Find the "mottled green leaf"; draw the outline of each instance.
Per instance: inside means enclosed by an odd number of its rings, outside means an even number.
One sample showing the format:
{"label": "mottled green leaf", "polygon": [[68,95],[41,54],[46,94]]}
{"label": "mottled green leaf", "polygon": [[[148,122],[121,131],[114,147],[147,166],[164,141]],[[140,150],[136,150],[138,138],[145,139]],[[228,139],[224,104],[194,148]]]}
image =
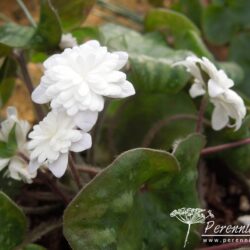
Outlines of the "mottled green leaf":
{"label": "mottled green leaf", "polygon": [[95,0],[69,0],[71,1],[65,0],[52,0],[52,3],[54,7],[58,10],[60,18],[61,18],[62,25],[65,30],[68,30],[74,28],[79,27],[81,23],[85,20],[88,14],[95,3]]}
{"label": "mottled green leaf", "polygon": [[12,48],[23,48],[28,46],[30,40],[34,33],[34,29],[30,27],[25,26],[21,26],[14,23],[6,23],[6,24],[0,27],[0,56],[6,55],[10,52]]}
{"label": "mottled green leaf", "polygon": [[[181,168],[181,174],[173,178],[171,182],[172,190],[167,190],[169,199],[172,201],[171,204],[178,205],[178,207],[183,207],[188,206],[195,207],[199,207],[197,188],[198,171],[197,164],[200,157],[199,153],[205,145],[205,140],[203,135],[197,134],[191,134],[184,139],[176,142],[175,148],[173,153],[178,160],[180,164]],[[193,195],[186,195],[187,191],[193,193]],[[174,210],[177,207],[173,207]]]}
{"label": "mottled green leaf", "polygon": [[[113,141],[114,145],[113,146],[118,152],[122,152],[125,150],[141,146],[146,136],[153,127],[157,124],[162,124],[151,140],[149,147],[169,149],[174,141],[184,137],[193,132],[195,129],[196,119],[183,119],[171,121],[171,117],[178,115],[190,115],[195,117],[196,113],[196,109],[190,97],[185,93],[180,93],[175,95],[159,94],[141,94],[139,93],[128,101],[115,101],[114,104],[119,103],[120,107],[112,114],[103,126],[112,129],[112,137],[108,134],[105,141],[109,138]],[[107,144],[105,142],[105,147],[107,148]],[[109,107],[112,109],[113,104]],[[127,135],[129,132],[129,138]]]}
{"label": "mottled green leaf", "polygon": [[25,235],[27,226],[27,221],[24,214],[12,200],[2,192],[0,192],[0,243],[1,249],[6,250],[12,250],[18,245],[21,243]]}
{"label": "mottled green leaf", "polygon": [[185,86],[189,78],[189,76],[183,68],[172,67],[172,64],[177,61],[182,60],[192,53],[180,50],[175,51],[167,46],[162,36],[158,33],[153,33],[142,35],[130,29],[115,25],[110,24],[102,27],[101,30],[103,43],[108,46],[112,50],[123,50],[129,52],[129,60],[131,68],[129,72],[129,76],[135,87],[137,92],[146,92],[153,93],[151,92],[168,93],[176,93]]}
{"label": "mottled green leaf", "polygon": [[[187,228],[184,225],[170,217],[170,212],[174,209],[185,206],[191,207],[198,206],[197,195],[195,188],[197,175],[196,165],[199,157],[199,153],[204,144],[204,140],[199,134],[194,134],[179,142],[174,152],[181,165],[181,172],[176,171],[178,167],[173,156],[165,152],[147,149],[137,149],[126,152],[119,157],[87,186],[81,192],[65,211],[64,220],[64,232],[66,237],[74,250],[82,249],[97,250],[103,250],[107,249],[112,250],[134,250],[143,249],[147,250],[158,249],[182,249]],[[192,229],[189,243],[186,249],[193,249],[197,242],[197,238]]]}
{"label": "mottled green leaf", "polygon": [[33,48],[34,48],[41,51],[54,49],[58,47],[61,37],[62,32],[61,29],[60,22],[59,20],[56,12],[52,5],[51,6],[50,0],[41,0],[40,19],[37,27],[35,33],[30,42]]}
{"label": "mottled green leaf", "polygon": [[[66,209],[64,216],[64,233],[72,248],[76,250],[89,249],[89,250],[122,249],[142,249],[145,244],[142,237],[146,237],[148,233],[143,231],[142,224],[147,213],[141,203],[143,198],[143,191],[139,190],[151,180],[168,175],[170,180],[174,172],[178,171],[178,165],[174,157],[167,152],[147,149],[135,149],[125,153],[120,156],[88,185],[81,192]],[[154,241],[152,234],[148,240]],[[134,222],[132,218],[137,218]],[[157,207],[157,204],[151,204]]]}

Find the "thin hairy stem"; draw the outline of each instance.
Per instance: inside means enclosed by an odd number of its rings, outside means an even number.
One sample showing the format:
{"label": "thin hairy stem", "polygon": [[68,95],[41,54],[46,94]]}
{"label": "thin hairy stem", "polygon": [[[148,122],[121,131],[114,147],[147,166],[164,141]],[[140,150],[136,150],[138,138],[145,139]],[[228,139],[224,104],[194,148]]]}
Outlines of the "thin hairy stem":
{"label": "thin hairy stem", "polygon": [[45,235],[57,229],[62,227],[63,224],[62,219],[58,219],[60,220],[55,220],[47,222],[42,223],[30,232],[29,232],[24,240],[21,244],[22,245],[17,246],[14,250],[18,250],[23,249],[23,247],[30,243],[31,243],[35,242],[41,238]]}
{"label": "thin hairy stem", "polygon": [[78,171],[87,173],[93,175],[97,175],[102,169],[97,167],[85,166],[78,166],[77,169]]}
{"label": "thin hairy stem", "polygon": [[228,143],[216,146],[213,146],[205,148],[201,151],[201,155],[205,156],[211,154],[216,153],[229,149],[245,145],[250,144],[250,138],[246,138],[235,142]]}
{"label": "thin hairy stem", "polygon": [[199,133],[201,132],[202,128],[203,121],[204,117],[205,109],[206,111],[207,101],[207,97],[206,95],[202,98],[199,111],[198,116],[197,122],[196,125],[196,132]]}
{"label": "thin hairy stem", "polygon": [[[167,118],[158,121],[151,127],[145,136],[143,140],[142,145],[144,147],[148,147],[151,143],[159,131],[166,126],[172,122],[179,120],[196,120],[199,118],[195,115],[187,114],[178,114],[170,117],[165,117]],[[202,122],[207,125],[210,125],[210,122],[206,120],[202,119],[204,120]]]}
{"label": "thin hairy stem", "polygon": [[[33,85],[29,72],[28,72],[26,60],[24,55],[22,51],[14,53],[14,56],[18,63],[20,67],[21,72],[23,77],[24,83],[25,83],[30,94],[31,95],[34,89]],[[32,104],[34,105],[37,115],[38,119],[41,120],[43,119],[44,115],[44,113],[40,105],[38,105],[35,103]]]}
{"label": "thin hairy stem", "polygon": [[69,154],[69,166],[71,170],[73,177],[78,188],[81,189],[82,187],[82,186],[79,173],[75,164],[73,158],[71,154]]}
{"label": "thin hairy stem", "polygon": [[54,193],[58,195],[65,204],[66,206],[70,201],[70,200],[58,186],[56,182],[50,177],[52,176],[50,176],[45,172],[40,171],[39,174],[41,177],[47,184]]}

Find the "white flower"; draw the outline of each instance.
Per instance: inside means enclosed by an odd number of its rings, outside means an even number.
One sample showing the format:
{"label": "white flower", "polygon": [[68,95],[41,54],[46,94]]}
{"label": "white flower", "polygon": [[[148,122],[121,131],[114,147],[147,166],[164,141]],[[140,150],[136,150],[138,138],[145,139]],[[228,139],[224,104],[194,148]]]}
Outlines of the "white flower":
{"label": "white flower", "polygon": [[67,34],[62,34],[61,39],[59,46],[62,50],[63,50],[67,48],[71,48],[75,46],[77,46],[77,41],[75,37],[73,37],[71,33],[65,33]]}
{"label": "white flower", "polygon": [[78,115],[78,112],[89,110],[97,112],[102,110],[104,106],[104,96],[115,98],[124,98],[136,94],[133,86],[130,82],[126,80],[126,74],[119,70],[127,63],[128,58],[128,54],[124,52],[108,52],[106,47],[101,47],[98,41],[89,41],[80,46],[76,46],[71,49],[67,49],[60,54],[53,55],[44,62],[45,72],[39,85],[32,94],[32,100],[37,103],[41,104],[51,102],[51,107],[54,109],[60,108],[65,110],[69,116],[73,116]]}
{"label": "white flower", "polygon": [[16,154],[11,157],[4,158],[0,158],[0,170],[2,170],[8,166],[8,170],[4,174],[16,180],[23,180],[24,182],[31,183],[33,178],[35,178],[37,174],[36,171],[34,173],[30,174],[28,170],[28,163],[18,154],[22,154],[28,157],[29,153],[27,147],[27,134],[30,128],[28,121],[19,120],[17,116],[17,110],[13,107],[7,107],[7,119],[1,123],[0,136],[0,141],[7,143],[9,138],[10,133],[15,125],[15,131],[16,141],[17,145]]}
{"label": "white flower", "polygon": [[202,70],[206,72],[209,78],[208,82],[207,83],[208,93],[211,98],[212,96],[212,98],[224,93],[226,91],[230,88],[234,86],[234,82],[229,78],[223,70],[217,70],[213,63],[207,59],[208,58],[203,57],[200,64]]}
{"label": "white flower", "polygon": [[206,92],[206,85],[203,79],[200,69],[197,64],[202,62],[202,60],[195,56],[189,56],[184,60],[176,63],[172,66],[177,66],[182,65],[180,66],[185,66],[188,73],[189,72],[194,78],[194,82],[191,87],[189,91],[191,97],[194,98],[198,96],[204,95]]}
{"label": "white flower", "polygon": [[[215,106],[212,116],[212,128],[215,130],[220,130],[226,126],[231,127],[235,127],[235,130],[237,130],[241,127],[242,121],[246,114],[246,109],[244,103],[242,99],[237,93],[230,89],[230,88],[234,86],[234,82],[229,78],[223,70],[217,70],[213,63],[204,57],[201,59],[195,56],[189,56],[183,61],[175,63],[174,66],[180,65],[185,66],[187,70],[194,78],[194,82],[191,87],[189,91],[191,97],[194,98],[198,96],[204,95],[207,93],[211,103]],[[230,124],[230,118],[235,120],[235,124]]]}
{"label": "white flower", "polygon": [[[235,130],[237,130],[241,127],[242,123],[242,119],[245,117],[246,113],[246,109],[243,101],[241,97],[236,93],[232,90],[228,89],[222,94],[218,95],[215,97],[210,99],[210,100],[214,105],[215,107],[212,114],[212,128],[215,130],[219,130],[225,127],[226,126],[231,127],[235,127]],[[235,123],[234,124],[230,124],[230,118],[234,119]]]}
{"label": "white flower", "polygon": [[53,110],[38,124],[34,126],[32,131],[29,135],[30,140],[28,147],[31,151],[29,169],[31,173],[37,170],[41,165],[46,165],[49,169],[55,176],[59,178],[65,173],[68,163],[68,155],[69,151],[78,152],[85,150],[91,147],[92,142],[90,134],[86,133],[87,130],[83,131],[78,129],[77,128],[74,121],[71,117],[66,115],[65,112],[60,112]]}

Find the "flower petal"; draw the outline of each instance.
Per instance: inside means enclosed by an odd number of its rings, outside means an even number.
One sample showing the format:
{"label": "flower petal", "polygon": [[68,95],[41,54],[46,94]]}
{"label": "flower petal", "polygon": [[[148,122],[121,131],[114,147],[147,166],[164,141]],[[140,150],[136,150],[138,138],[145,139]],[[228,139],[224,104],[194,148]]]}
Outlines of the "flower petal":
{"label": "flower petal", "polygon": [[35,173],[40,166],[40,165],[37,160],[31,160],[29,163],[28,167],[28,171],[32,174]]}
{"label": "flower petal", "polygon": [[75,143],[74,142],[70,148],[71,151],[76,152],[80,152],[90,148],[92,145],[92,139],[90,135],[91,134],[86,133],[85,132],[82,136],[81,140]]}
{"label": "flower petal", "polygon": [[212,116],[212,128],[217,131],[222,129],[223,128],[228,124],[229,120],[228,114],[225,111],[220,105],[216,105],[213,111]]}
{"label": "flower petal", "polygon": [[10,160],[11,159],[6,159],[8,158],[4,159],[0,159],[0,171],[7,166]]}
{"label": "flower petal", "polygon": [[45,91],[46,93],[46,88],[40,84],[32,93],[31,97],[34,102],[39,104],[43,104],[49,102],[50,100],[47,96],[46,98]]}
{"label": "flower petal", "polygon": [[216,82],[212,79],[211,78],[208,82],[208,92],[210,97],[215,97],[219,95],[224,93],[225,91],[225,89],[224,89]]}
{"label": "flower petal", "polygon": [[194,83],[193,85],[192,83],[191,89],[190,87],[189,93],[192,98],[194,98],[198,96],[204,95],[206,93],[204,89],[202,84],[198,83]]}
{"label": "flower petal", "polygon": [[49,169],[53,174],[55,176],[58,178],[62,177],[64,174],[67,168],[68,162],[68,153],[64,153],[66,154],[61,154],[57,160],[52,163],[51,162],[48,166]]}
{"label": "flower petal", "polygon": [[87,132],[92,129],[92,128],[95,124],[97,120],[98,116],[98,112],[94,111],[85,110],[87,111],[82,111],[78,113],[77,114],[74,118],[74,120],[77,126],[85,132]]}

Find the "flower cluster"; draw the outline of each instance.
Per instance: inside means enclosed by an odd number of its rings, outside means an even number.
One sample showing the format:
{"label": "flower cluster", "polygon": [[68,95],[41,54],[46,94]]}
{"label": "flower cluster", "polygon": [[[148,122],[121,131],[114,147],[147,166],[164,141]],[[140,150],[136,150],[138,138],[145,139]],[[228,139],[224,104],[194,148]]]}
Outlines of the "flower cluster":
{"label": "flower cluster", "polygon": [[[2,150],[0,157],[0,171],[6,168],[5,175],[10,177],[16,180],[23,180],[24,182],[31,183],[33,178],[35,178],[37,174],[36,171],[29,173],[27,161],[24,159],[26,156],[27,160],[29,156],[29,152],[27,148],[27,134],[30,128],[30,124],[26,121],[20,120],[18,118],[16,109],[13,107],[7,107],[7,119],[1,123],[0,136],[0,144],[4,146],[5,152]],[[13,129],[14,138],[10,138]]]}
{"label": "flower cluster", "polygon": [[69,151],[78,152],[85,150],[91,147],[91,137],[88,133],[97,121],[98,113],[104,109],[104,97],[120,98],[124,98],[135,94],[134,86],[126,79],[126,74],[120,71],[128,61],[128,54],[125,52],[108,52],[107,48],[100,46],[99,41],[89,41],[84,44],[65,49],[62,53],[51,56],[44,63],[45,72],[39,85],[32,94],[32,100],[36,103],[41,104],[50,103],[52,110],[38,125],[34,126],[33,130],[29,135],[30,141],[28,147],[31,151],[29,170],[32,172],[36,171],[41,165],[46,165],[56,177],[60,177],[65,173],[67,165]]}
{"label": "flower cluster", "polygon": [[[189,56],[183,61],[175,63],[174,66],[180,65],[185,66],[187,70],[194,78],[194,82],[190,89],[189,93],[192,98],[203,95],[208,95],[210,101],[215,107],[212,114],[212,126],[214,130],[220,130],[226,126],[231,127],[235,127],[235,130],[237,130],[241,127],[242,121],[246,114],[246,109],[244,103],[242,99],[236,92],[230,89],[234,86],[234,82],[227,76],[223,70],[217,70],[213,63],[204,57],[201,59],[195,56]],[[230,124],[230,119],[236,120],[234,124]]]}

